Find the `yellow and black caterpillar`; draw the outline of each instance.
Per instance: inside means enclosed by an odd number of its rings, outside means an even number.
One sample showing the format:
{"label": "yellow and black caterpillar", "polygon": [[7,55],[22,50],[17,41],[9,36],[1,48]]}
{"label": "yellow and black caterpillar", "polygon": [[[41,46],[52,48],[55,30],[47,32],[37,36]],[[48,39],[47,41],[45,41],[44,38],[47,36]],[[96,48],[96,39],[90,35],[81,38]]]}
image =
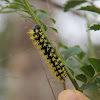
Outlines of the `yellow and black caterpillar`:
{"label": "yellow and black caterpillar", "polygon": [[40,25],[36,25],[34,29],[29,31],[28,33],[30,34],[30,39],[32,40],[36,40],[32,42],[35,44],[42,54],[44,54],[43,58],[46,58],[46,62],[48,62],[50,67],[52,67],[50,69],[52,70],[52,74],[53,74],[57,75],[54,77],[60,79],[58,80],[63,80],[64,81],[67,75],[67,73],[65,69],[65,64],[64,66],[60,59],[57,55],[57,54],[54,47],[52,46],[48,39],[43,33],[41,29],[41,26]]}

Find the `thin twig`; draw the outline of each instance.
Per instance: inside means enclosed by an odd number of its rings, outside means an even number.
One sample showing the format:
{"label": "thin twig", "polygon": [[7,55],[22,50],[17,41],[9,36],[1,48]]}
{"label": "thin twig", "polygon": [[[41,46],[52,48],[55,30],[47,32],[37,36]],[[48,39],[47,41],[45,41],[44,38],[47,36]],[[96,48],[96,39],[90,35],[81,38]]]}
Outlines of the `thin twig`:
{"label": "thin twig", "polygon": [[63,84],[63,89],[66,90],[66,85],[64,81]]}

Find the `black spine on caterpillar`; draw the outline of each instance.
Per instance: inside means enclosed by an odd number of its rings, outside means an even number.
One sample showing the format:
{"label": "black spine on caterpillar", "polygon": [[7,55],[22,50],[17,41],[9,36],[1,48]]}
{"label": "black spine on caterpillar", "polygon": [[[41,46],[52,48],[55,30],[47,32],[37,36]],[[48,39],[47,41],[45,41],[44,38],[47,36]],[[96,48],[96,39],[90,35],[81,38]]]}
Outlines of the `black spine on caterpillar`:
{"label": "black spine on caterpillar", "polygon": [[63,64],[61,60],[58,56],[55,50],[55,49],[51,44],[48,39],[43,33],[41,29],[41,26],[40,25],[36,25],[34,29],[29,31],[28,33],[29,33],[31,37],[29,38],[32,40],[36,40],[32,42],[35,44],[36,44],[37,47],[44,56],[42,57],[46,58],[46,62],[48,62],[50,67],[51,67],[52,73],[53,74],[57,75],[56,76],[55,78],[59,78],[57,79],[65,81],[64,80],[66,79],[67,73],[65,69],[65,65]]}

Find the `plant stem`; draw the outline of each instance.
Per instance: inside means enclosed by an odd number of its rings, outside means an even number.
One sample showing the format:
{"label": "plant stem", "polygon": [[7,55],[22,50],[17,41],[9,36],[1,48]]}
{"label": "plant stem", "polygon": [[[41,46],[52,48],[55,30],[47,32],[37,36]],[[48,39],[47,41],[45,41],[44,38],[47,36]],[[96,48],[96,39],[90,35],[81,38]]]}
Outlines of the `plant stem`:
{"label": "plant stem", "polygon": [[[29,13],[32,17],[32,18],[36,24],[41,25],[39,20],[36,16],[32,9],[31,8],[30,4],[29,4],[28,0],[23,0],[24,3]],[[70,79],[76,90],[77,88],[77,91],[79,87],[75,79],[74,78],[74,77],[67,66],[65,66],[65,68]],[[47,37],[49,42],[51,43],[52,47],[54,47],[55,48],[51,41],[44,30],[44,29],[45,28],[41,27],[43,34]],[[58,56],[59,57],[60,57],[63,64],[65,65],[65,60],[64,62],[61,56],[56,49],[55,49]]]}
{"label": "plant stem", "polygon": [[63,84],[63,89],[66,90],[66,85],[64,81]]}
{"label": "plant stem", "polygon": [[[88,32],[88,36],[90,48],[90,57],[91,57],[95,58],[96,56],[95,57],[95,52],[93,44],[91,38],[91,34],[89,29]],[[90,26],[90,23],[88,18],[86,14],[85,17],[86,15],[87,24],[87,28],[91,27]]]}

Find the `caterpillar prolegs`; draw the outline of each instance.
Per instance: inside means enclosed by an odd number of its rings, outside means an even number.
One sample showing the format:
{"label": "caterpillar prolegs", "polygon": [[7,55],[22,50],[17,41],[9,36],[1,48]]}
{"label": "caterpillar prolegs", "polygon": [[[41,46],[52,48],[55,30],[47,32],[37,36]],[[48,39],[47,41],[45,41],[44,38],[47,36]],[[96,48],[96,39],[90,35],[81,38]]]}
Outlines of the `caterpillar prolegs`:
{"label": "caterpillar prolegs", "polygon": [[[41,29],[41,26],[40,25],[36,25],[34,29],[29,31],[28,33],[30,34],[30,38],[40,51],[40,53],[44,54],[43,55],[43,59],[44,58],[47,60],[45,61],[49,63],[48,67],[49,65],[53,75],[54,74],[55,74],[55,78],[59,78],[57,79],[62,80],[64,81],[67,75],[67,73],[65,69],[65,65],[63,64],[61,60],[58,56],[55,50],[55,49],[51,44],[48,39],[43,33]],[[33,41],[34,39],[35,41],[36,42]]]}

